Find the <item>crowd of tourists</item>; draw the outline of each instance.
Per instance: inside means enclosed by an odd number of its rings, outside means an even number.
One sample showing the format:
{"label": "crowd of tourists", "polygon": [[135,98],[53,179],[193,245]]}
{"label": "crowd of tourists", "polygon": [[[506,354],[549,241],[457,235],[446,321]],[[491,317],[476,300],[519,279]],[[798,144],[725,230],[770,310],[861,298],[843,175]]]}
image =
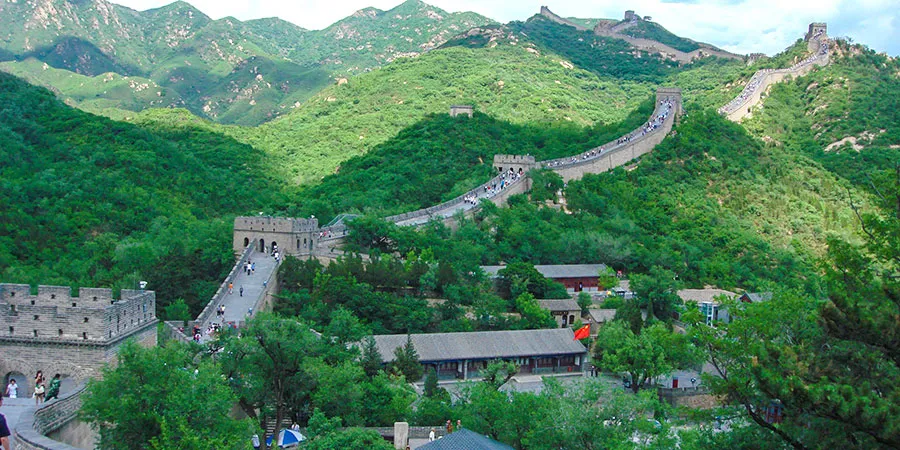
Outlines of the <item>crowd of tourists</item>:
{"label": "crowd of tourists", "polygon": [[546,167],[551,168],[588,160],[599,156],[605,152],[644,136],[652,132],[662,126],[668,117],[672,110],[673,102],[667,98],[659,102],[657,109],[658,113],[652,117],[649,121],[640,128],[629,134],[619,138],[613,143],[609,143],[597,148],[592,149],[577,156],[574,156],[568,159],[560,159],[551,161],[546,164]]}
{"label": "crowd of tourists", "polygon": [[819,42],[819,48],[816,53],[795,64],[788,69],[763,69],[756,72],[738,96],[719,109],[719,113],[729,113],[735,110],[742,105],[749,98],[754,95],[761,85],[763,80],[770,74],[776,72],[795,72],[816,62],[828,53],[828,40],[820,41],[821,36],[826,32],[823,30],[819,30],[812,36],[811,41]]}

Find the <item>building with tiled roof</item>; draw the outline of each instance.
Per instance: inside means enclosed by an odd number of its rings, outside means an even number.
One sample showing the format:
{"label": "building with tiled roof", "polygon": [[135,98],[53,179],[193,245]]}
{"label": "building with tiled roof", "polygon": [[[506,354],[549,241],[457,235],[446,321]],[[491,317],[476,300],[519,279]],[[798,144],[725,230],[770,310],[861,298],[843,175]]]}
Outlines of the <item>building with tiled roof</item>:
{"label": "building with tiled roof", "polygon": [[[409,336],[421,362],[426,368],[434,367],[441,379],[464,379],[477,378],[491,360],[513,361],[519,368],[519,373],[540,374],[582,372],[587,350],[579,341],[575,340],[573,331],[569,328],[467,332],[449,333],[415,334]],[[393,361],[395,349],[406,344],[408,335],[374,335],[374,341],[385,362]]]}

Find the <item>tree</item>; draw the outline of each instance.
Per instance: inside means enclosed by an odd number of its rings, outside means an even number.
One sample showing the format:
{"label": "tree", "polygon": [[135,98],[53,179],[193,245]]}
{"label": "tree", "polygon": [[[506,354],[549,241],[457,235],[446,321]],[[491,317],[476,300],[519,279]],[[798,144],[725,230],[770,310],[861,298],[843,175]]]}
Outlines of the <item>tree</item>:
{"label": "tree", "polygon": [[245,420],[235,420],[230,417],[231,408],[236,399],[220,375],[217,367],[211,362],[193,363],[193,354],[186,345],[173,342],[165,347],[143,348],[129,340],[119,350],[117,366],[104,368],[102,379],[90,380],[82,397],[81,418],[99,431],[100,439],[98,445],[100,449],[121,450],[142,449],[154,446],[169,448],[187,448],[185,442],[201,443],[198,449],[238,448],[245,444],[251,433],[252,424]]}
{"label": "tree", "polygon": [[423,395],[426,397],[430,397],[434,396],[439,388],[438,383],[438,377],[436,371],[434,367],[429,367],[426,373],[423,390]]}
{"label": "tree", "polygon": [[183,298],[179,298],[163,308],[163,312],[164,320],[183,321],[191,320],[191,315],[190,310]]}
{"label": "tree", "polygon": [[306,324],[293,319],[284,319],[268,313],[261,313],[248,321],[240,336],[226,334],[221,344],[222,350],[217,356],[221,362],[224,375],[230,380],[241,407],[246,414],[257,421],[261,429],[266,429],[268,417],[274,418],[277,430],[282,428],[290,406],[306,403],[311,389],[309,377],[304,371],[304,361],[309,357],[324,354],[327,343],[319,339]]}
{"label": "tree", "polygon": [[515,363],[510,361],[495,360],[490,362],[489,362],[483,372],[483,381],[490,386],[498,390],[514,376],[518,373],[518,367]]}
{"label": "tree", "polygon": [[601,289],[608,289],[619,285],[619,279],[614,269],[607,266],[600,269],[598,275],[598,284]]}
{"label": "tree", "polygon": [[567,298],[569,297],[562,285],[544,277],[542,274],[535,269],[533,264],[522,262],[516,262],[509,264],[498,272],[499,278],[498,288],[501,296],[508,299],[515,299],[521,294],[526,292],[531,294],[536,298]]}
{"label": "tree", "polygon": [[364,371],[369,377],[373,377],[381,371],[384,362],[373,337],[369,336],[365,338],[362,351],[361,364]]}
{"label": "tree", "polygon": [[424,369],[419,362],[419,358],[411,339],[411,335],[407,335],[407,342],[402,346],[395,348],[394,352],[395,358],[393,365],[393,369],[398,373],[403,375],[407,381],[412,382],[417,381],[423,377]]}
{"label": "tree", "polygon": [[677,281],[675,273],[671,271],[658,266],[653,266],[647,275],[635,274],[631,276],[631,286],[642,306],[647,308],[647,321],[655,318],[665,321],[671,320],[675,307],[680,301],[677,292],[680,283]]}
{"label": "tree", "polygon": [[328,418],[320,409],[315,409],[310,419],[308,429],[309,439],[304,448],[312,450],[328,450],[337,449],[360,450],[390,450],[394,448],[373,430],[365,430],[357,428],[350,428],[342,431],[338,430],[343,420],[339,417]]}
{"label": "tree", "polygon": [[592,298],[590,294],[586,292],[580,292],[577,297],[577,302],[581,310],[582,314],[586,313],[593,304]]}
{"label": "tree", "polygon": [[538,202],[550,201],[557,203],[557,192],[564,188],[564,180],[557,174],[551,170],[547,169],[529,170],[528,175],[532,181],[532,187],[530,193],[531,201]]}
{"label": "tree", "polygon": [[533,295],[525,291],[515,299],[516,309],[521,315],[523,320],[523,324],[526,329],[553,328],[556,324],[549,311],[542,308],[535,299]]}
{"label": "tree", "polygon": [[657,323],[643,329],[636,335],[625,322],[617,320],[602,327],[598,334],[594,357],[597,366],[613,372],[626,372],[631,380],[631,388],[636,393],[654,378],[669,373],[678,368],[685,368],[699,361],[697,353],[685,336],[671,331],[663,323]]}

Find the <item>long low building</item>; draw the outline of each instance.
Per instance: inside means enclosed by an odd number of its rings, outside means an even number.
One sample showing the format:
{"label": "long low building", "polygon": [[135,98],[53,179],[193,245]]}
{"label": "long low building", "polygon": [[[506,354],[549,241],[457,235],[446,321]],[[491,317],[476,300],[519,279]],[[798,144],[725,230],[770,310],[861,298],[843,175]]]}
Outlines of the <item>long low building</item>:
{"label": "long low building", "polygon": [[[598,283],[600,271],[608,267],[604,264],[574,264],[570,265],[535,265],[534,268],[545,277],[563,284],[569,292],[595,292],[601,289]],[[507,267],[503,265],[493,265],[491,266],[481,266],[482,270],[490,277],[495,278],[499,276],[499,271]],[[602,288],[608,288],[611,286],[603,286]]]}
{"label": "long low building", "polygon": [[[434,367],[440,379],[476,379],[491,360],[511,361],[517,364],[520,374],[541,374],[583,372],[587,350],[579,341],[575,340],[573,331],[568,328],[549,329],[419,334],[409,335],[421,362],[427,368]],[[395,349],[406,344],[408,335],[374,335],[374,340],[385,362],[394,361]]]}

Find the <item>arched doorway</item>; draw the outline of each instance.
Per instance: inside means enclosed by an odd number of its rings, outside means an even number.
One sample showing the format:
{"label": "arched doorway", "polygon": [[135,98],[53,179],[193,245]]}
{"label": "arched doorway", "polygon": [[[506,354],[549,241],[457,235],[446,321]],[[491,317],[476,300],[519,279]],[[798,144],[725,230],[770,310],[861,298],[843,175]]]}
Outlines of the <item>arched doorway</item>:
{"label": "arched doorway", "polygon": [[30,396],[30,387],[27,378],[23,373],[13,371],[6,374],[3,381],[2,391],[2,395],[6,396],[6,389],[11,379],[15,379],[17,386],[17,398],[26,398]]}
{"label": "arched doorway", "polygon": [[244,240],[244,248],[247,248],[249,245],[249,238],[245,237]]}
{"label": "arched doorway", "polygon": [[278,246],[277,242],[273,241],[272,240],[271,246],[272,252],[278,250]]}
{"label": "arched doorway", "polygon": [[264,239],[260,238],[259,240],[259,244],[258,251],[262,253],[265,253],[266,251]]}

